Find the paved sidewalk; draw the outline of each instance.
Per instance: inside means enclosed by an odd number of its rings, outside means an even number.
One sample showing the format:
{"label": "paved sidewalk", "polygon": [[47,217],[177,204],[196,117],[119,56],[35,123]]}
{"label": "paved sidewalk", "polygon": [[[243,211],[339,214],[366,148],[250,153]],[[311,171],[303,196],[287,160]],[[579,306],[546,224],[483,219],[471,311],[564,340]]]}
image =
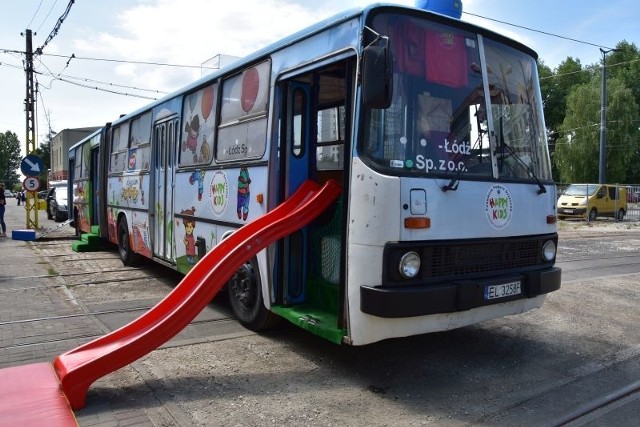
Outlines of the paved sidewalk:
{"label": "paved sidewalk", "polygon": [[[17,206],[15,199],[8,199],[5,216],[7,227],[7,237],[0,237],[0,369],[40,362],[52,362],[56,356],[105,333],[104,327],[91,316],[86,316],[82,306],[75,301],[53,266],[40,255],[33,242],[12,239],[12,230],[26,229],[26,212],[23,206]],[[146,378],[140,378],[140,371],[128,366],[117,373],[95,383],[94,390],[87,399],[87,407],[75,413],[80,426],[110,427],[115,426],[148,426],[186,424],[175,421],[175,417],[168,415],[163,405],[155,400]],[[55,228],[60,224],[47,220],[45,211],[40,211],[38,221],[42,231]],[[138,382],[134,392],[122,387],[123,383],[130,384]],[[53,232],[73,236],[73,231],[68,228]]]}

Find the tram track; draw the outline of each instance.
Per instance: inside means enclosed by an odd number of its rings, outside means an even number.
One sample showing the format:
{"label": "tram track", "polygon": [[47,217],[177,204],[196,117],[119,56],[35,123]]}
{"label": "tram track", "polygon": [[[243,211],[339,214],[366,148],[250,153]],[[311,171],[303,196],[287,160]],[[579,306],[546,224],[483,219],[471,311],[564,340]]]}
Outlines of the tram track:
{"label": "tram track", "polygon": [[[582,254],[584,243],[573,239],[574,244],[567,244],[566,260],[559,253],[558,264],[562,269],[565,291],[553,296],[554,302],[538,312],[488,323],[478,329],[407,339],[407,343],[425,343],[425,354],[410,356],[406,364],[412,366],[410,374],[393,362],[399,353],[408,354],[404,341],[396,341],[397,349],[384,351],[391,343],[383,343],[365,348],[334,351],[314,341],[307,342],[304,334],[298,343],[296,336],[288,336],[283,351],[277,341],[268,343],[280,357],[306,354],[315,369],[330,375],[328,367],[344,367],[337,370],[343,384],[357,383],[354,392],[362,393],[359,387],[363,377],[375,384],[381,369],[393,378],[398,375],[407,381],[396,383],[390,379],[389,394],[397,394],[396,403],[406,402],[419,417],[440,412],[451,415],[458,408],[475,408],[456,420],[465,425],[534,425],[575,426],[589,424],[640,398],[635,373],[638,369],[630,367],[640,359],[640,348],[627,345],[608,346],[608,335],[621,326],[609,327],[601,322],[594,322],[594,331],[587,330],[588,317],[568,312],[567,301],[579,299],[593,287],[575,287],[577,281],[616,277],[615,286],[640,272],[640,257],[634,253],[611,252],[615,242],[606,242],[602,253],[591,252]],[[113,330],[115,316],[130,317],[150,308],[150,304],[130,305],[146,296],[134,293],[135,288],[156,295],[168,292],[179,282],[179,275],[158,273],[156,268],[115,268],[118,258],[96,254],[98,261],[85,254],[56,254],[56,247],[48,244],[44,260],[54,267],[65,265],[58,278],[75,298],[84,312],[82,318],[91,318],[105,329]],[[208,344],[202,347],[187,347],[254,334],[247,330],[225,334],[224,323],[237,323],[231,315],[214,319],[193,320],[192,325],[208,330],[199,336],[179,335],[163,345],[161,349],[175,349],[176,356],[170,351],[150,356],[149,365],[166,367],[193,358],[188,367],[174,368],[190,379],[189,386],[181,390],[179,380],[170,380],[171,393],[186,402],[198,402],[206,392],[191,391],[191,379],[200,379],[204,385],[214,378],[235,384],[235,376],[218,367],[233,365],[223,347],[246,349],[256,344],[233,340],[223,346]],[[432,374],[440,372],[433,366],[441,366],[443,371],[452,372],[459,368],[459,362],[464,364],[464,376],[468,378],[500,378],[507,366],[517,366],[518,370],[489,387],[482,387],[469,380],[464,386],[471,386],[469,398],[463,398],[459,405],[451,405],[446,398],[460,390],[446,382],[439,384]],[[47,345],[49,355],[57,348],[71,348],[77,340],[90,340],[100,336],[88,334],[75,337],[43,337],[37,342],[0,347],[1,352]],[[368,373],[359,362],[352,365],[359,375],[349,375],[350,365],[341,359],[347,355],[376,362]],[[250,376],[253,382],[262,378],[278,387],[280,375]],[[468,347],[479,353],[477,358],[465,358],[462,349],[477,338],[477,343]],[[499,354],[502,359],[499,368],[493,373],[493,364],[480,361]],[[440,348],[441,341],[455,340],[456,336],[464,337],[463,342],[453,344],[450,349]],[[506,390],[512,393],[484,395],[473,394],[475,390]],[[118,303],[116,294],[128,308],[100,309]],[[211,353],[208,349],[215,349],[216,356],[198,362],[198,358]],[[426,404],[422,398],[412,396],[421,394],[430,396],[433,402]],[[537,418],[519,418],[533,410],[537,410]],[[109,267],[102,271],[89,271],[99,264]],[[133,364],[135,371],[143,372],[145,364]],[[249,364],[238,370],[252,373],[253,365]],[[620,274],[604,271],[607,267],[627,272]],[[519,389],[518,384],[531,383],[530,390]],[[616,377],[601,388],[603,381],[612,375]],[[434,387],[445,390],[441,400]],[[107,299],[101,305],[99,297],[103,292]],[[454,375],[450,379],[458,383],[462,377]],[[591,348],[587,350],[580,340],[586,340]],[[430,386],[422,382],[426,378],[436,385]],[[108,275],[119,275],[117,280],[108,279]],[[602,301],[596,292],[593,301]],[[148,377],[153,381],[162,372]],[[312,358],[317,352],[322,356],[317,360]],[[120,288],[109,285],[129,284]],[[238,381],[245,381],[244,376],[238,375]],[[172,368],[166,375],[176,375]],[[123,278],[136,276],[135,281]],[[539,374],[532,377],[527,371]],[[93,283],[101,286],[88,288]],[[69,250],[60,246],[60,252]],[[555,377],[543,377],[549,373]],[[535,359],[547,360],[539,363]]]}
{"label": "tram track", "polygon": [[593,421],[600,419],[607,414],[627,404],[640,399],[640,380],[638,380],[592,400],[584,404],[563,416],[553,421],[550,425],[552,427],[576,427],[581,426]]}

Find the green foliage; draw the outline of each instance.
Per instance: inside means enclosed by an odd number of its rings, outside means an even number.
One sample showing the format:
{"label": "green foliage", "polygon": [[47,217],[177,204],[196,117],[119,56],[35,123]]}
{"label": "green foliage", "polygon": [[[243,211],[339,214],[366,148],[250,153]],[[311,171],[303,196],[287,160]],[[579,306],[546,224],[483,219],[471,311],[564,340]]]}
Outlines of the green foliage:
{"label": "green foliage", "polygon": [[[552,71],[542,63],[539,68],[546,123],[549,134],[549,142],[555,180],[563,182],[597,182],[599,175],[600,131],[602,64],[598,63],[583,68],[579,60],[569,57]],[[606,181],[612,183],[640,183],[640,148],[638,143],[640,122],[640,84],[640,53],[635,45],[622,40],[616,47],[616,51],[606,54],[607,72],[606,162]]]}
{"label": "green foliage", "polygon": [[[560,128],[561,137],[556,145],[554,162],[560,173],[559,180],[563,182],[598,182],[599,174],[600,134],[600,116],[601,104],[600,100],[601,82],[595,75],[589,82],[573,88],[567,100],[566,116]],[[608,79],[608,97],[606,132],[606,181],[616,183],[629,182],[628,172],[635,154],[638,150],[638,132],[637,128],[638,118],[638,107],[631,92],[620,79]]]}
{"label": "green foliage", "polygon": [[50,154],[51,141],[56,134],[56,132],[50,130],[49,134],[45,136],[45,141],[41,142],[39,147],[32,153],[40,157],[43,161],[43,171],[40,173],[39,178],[42,188],[45,188],[46,184],[48,181],[48,171],[51,169]]}
{"label": "green foliage", "polygon": [[17,171],[20,167],[21,157],[20,142],[17,135],[9,130],[4,133],[0,133],[0,182],[4,183],[6,189],[14,189],[19,182],[19,177]]}

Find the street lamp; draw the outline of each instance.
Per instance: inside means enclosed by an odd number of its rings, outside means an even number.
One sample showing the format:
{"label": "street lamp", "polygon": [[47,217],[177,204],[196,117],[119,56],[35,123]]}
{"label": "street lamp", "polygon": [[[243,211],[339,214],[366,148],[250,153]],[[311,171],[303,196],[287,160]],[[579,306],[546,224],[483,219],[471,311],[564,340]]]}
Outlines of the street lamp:
{"label": "street lamp", "polygon": [[605,49],[599,48],[602,55],[602,64],[603,62],[602,71],[601,96],[601,108],[600,131],[600,142],[599,165],[599,184],[604,184],[606,180],[606,110],[607,106],[606,83],[606,54],[610,52],[616,52],[620,49]]}

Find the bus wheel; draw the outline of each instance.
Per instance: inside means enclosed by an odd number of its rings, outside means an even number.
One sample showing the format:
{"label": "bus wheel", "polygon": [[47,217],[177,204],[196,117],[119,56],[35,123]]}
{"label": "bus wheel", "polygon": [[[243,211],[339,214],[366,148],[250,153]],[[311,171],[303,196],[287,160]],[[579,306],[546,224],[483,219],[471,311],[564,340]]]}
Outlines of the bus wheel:
{"label": "bus wheel", "polygon": [[589,221],[595,221],[597,217],[597,210],[596,208],[592,208],[589,213]]}
{"label": "bus wheel", "polygon": [[622,221],[624,218],[625,213],[624,209],[621,208],[618,212],[616,219],[619,221]]}
{"label": "bus wheel", "polygon": [[252,330],[257,331],[264,330],[274,326],[280,318],[267,309],[263,302],[261,282],[256,258],[253,258],[244,264],[236,271],[227,284],[227,288],[230,304],[234,313],[242,325]]}
{"label": "bus wheel", "polygon": [[82,238],[81,237],[82,233],[80,229],[80,223],[78,219],[78,213],[77,209],[74,209],[72,227],[73,225],[75,236],[78,239]]}
{"label": "bus wheel", "polygon": [[134,252],[133,251],[130,246],[130,242],[128,228],[126,220],[124,219],[119,221],[118,228],[118,249],[121,260],[125,266],[137,266],[140,262],[140,255]]}

